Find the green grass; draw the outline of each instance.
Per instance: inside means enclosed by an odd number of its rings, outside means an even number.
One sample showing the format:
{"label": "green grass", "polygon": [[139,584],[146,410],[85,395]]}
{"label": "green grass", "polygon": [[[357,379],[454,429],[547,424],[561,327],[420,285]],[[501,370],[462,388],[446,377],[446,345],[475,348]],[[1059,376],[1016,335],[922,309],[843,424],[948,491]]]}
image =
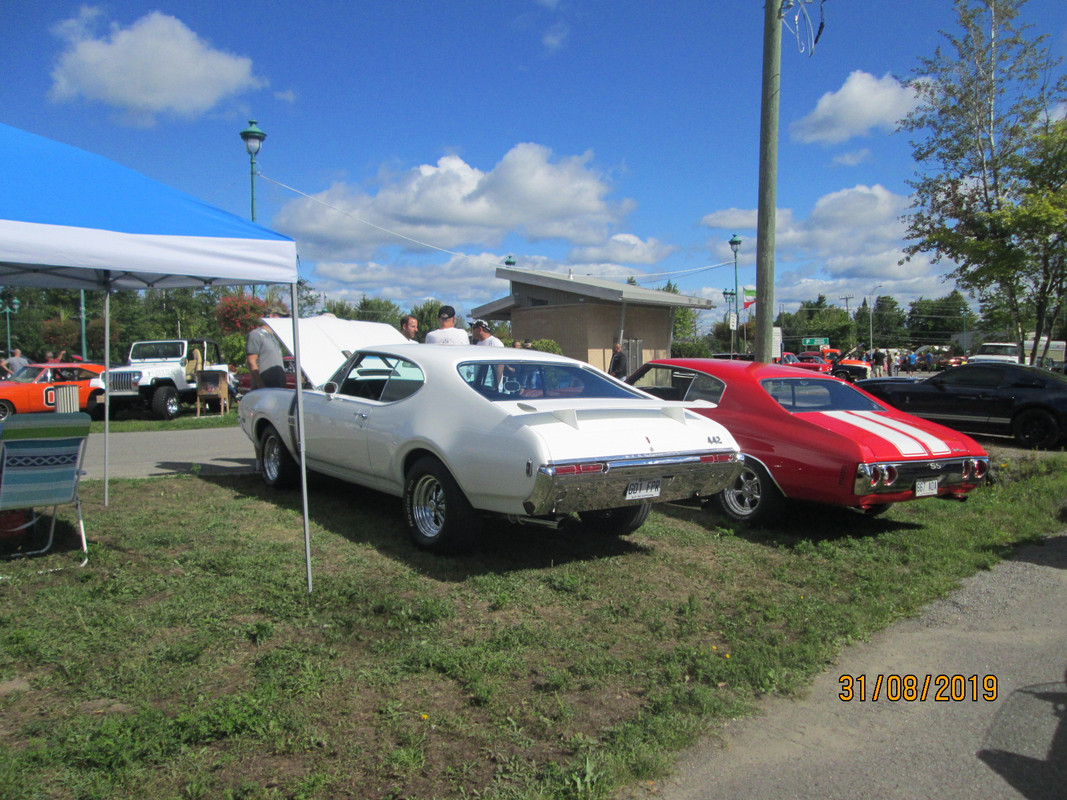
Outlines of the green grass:
{"label": "green grass", "polygon": [[[196,417],[195,407],[182,406],[181,416],[173,420],[162,420],[153,418],[148,413],[137,410],[128,410],[117,413],[109,422],[111,432],[169,431],[206,428],[233,427],[238,425],[237,415],[235,407],[225,414],[220,415],[216,410]],[[91,422],[91,433],[104,433],[104,422],[100,420]]]}
{"label": "green grass", "polygon": [[998,481],[963,504],[933,501],[904,504],[875,519],[829,508],[799,508],[786,528],[735,531],[709,512],[662,506],[637,534],[622,540],[589,536],[578,525],[557,532],[491,523],[480,551],[464,558],[437,558],[412,549],[402,531],[398,500],[315,477],[311,495],[314,594],[306,592],[299,496],[269,493],[254,476],[112,480],[106,509],[98,482],[82,484],[92,561],[79,570],[68,513],[61,510],[62,548],[47,557],[0,563],[0,787],[1,798],[503,798],[608,798],[622,785],[664,775],[677,751],[722,720],[750,711],[761,696],[799,691],[850,642],[860,640],[951,590],[964,577],[992,566],[1019,544],[1063,530],[1055,517],[1067,488],[1064,456],[1003,467]]}

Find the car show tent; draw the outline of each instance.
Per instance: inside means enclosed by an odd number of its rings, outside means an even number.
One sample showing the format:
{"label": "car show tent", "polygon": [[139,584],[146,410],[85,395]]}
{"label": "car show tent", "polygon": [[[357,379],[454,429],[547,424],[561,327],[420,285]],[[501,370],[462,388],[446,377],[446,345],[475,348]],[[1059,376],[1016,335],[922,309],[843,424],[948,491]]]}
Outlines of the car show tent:
{"label": "car show tent", "polygon": [[[0,123],[0,285],[105,291],[105,342],[110,341],[110,294],[116,290],[169,289],[270,283],[291,285],[292,307],[296,309],[297,259],[294,240],[212,206],[103,157]],[[304,529],[309,593],[311,576],[305,461],[301,443],[300,460],[304,509]],[[105,411],[105,500],[107,504],[108,416]],[[294,330],[297,371],[300,375],[298,331]],[[298,389],[299,418],[302,426],[302,398]]]}

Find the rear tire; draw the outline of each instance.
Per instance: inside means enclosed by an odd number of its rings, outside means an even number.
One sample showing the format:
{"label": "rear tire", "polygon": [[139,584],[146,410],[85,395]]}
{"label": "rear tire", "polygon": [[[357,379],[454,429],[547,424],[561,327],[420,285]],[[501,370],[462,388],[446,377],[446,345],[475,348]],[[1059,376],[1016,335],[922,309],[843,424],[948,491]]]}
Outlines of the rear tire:
{"label": "rear tire", "polygon": [[467,552],[474,547],[481,529],[481,519],[445,466],[434,457],[424,457],[415,462],[407,474],[402,498],[406,523],[413,543],[421,549],[438,554]]}
{"label": "rear tire", "polygon": [[1049,412],[1043,409],[1032,408],[1023,411],[1016,416],[1012,423],[1012,431],[1016,440],[1021,446],[1031,449],[1048,449],[1057,443],[1061,437],[1061,430],[1055,417]]}
{"label": "rear tire", "polygon": [[16,413],[14,406],[8,400],[0,400],[0,423]]}
{"label": "rear tire", "polygon": [[650,514],[651,504],[645,504],[595,511],[579,512],[579,517],[586,528],[598,534],[621,537],[634,532],[644,524]]}
{"label": "rear tire", "polygon": [[161,386],[155,390],[152,397],[151,404],[153,413],[158,417],[165,420],[171,420],[177,418],[180,413],[180,400],[176,389],[171,386]]}
{"label": "rear tire", "polygon": [[734,521],[746,524],[762,524],[773,520],[781,514],[785,506],[785,499],[764,468],[754,461],[746,460],[741,471],[732,484],[719,493],[715,497],[723,513]]}
{"label": "rear tire", "polygon": [[260,448],[263,480],[270,488],[282,489],[292,488],[296,484],[298,473],[298,466],[278,432],[273,426],[268,425],[260,438]]}

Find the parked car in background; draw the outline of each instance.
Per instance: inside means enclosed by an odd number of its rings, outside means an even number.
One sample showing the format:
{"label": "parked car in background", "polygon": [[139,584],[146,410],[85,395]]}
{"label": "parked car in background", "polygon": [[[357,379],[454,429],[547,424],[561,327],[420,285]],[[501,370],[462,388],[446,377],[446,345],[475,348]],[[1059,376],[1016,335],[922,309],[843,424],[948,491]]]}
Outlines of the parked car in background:
{"label": "parked car in background", "polygon": [[726,353],[715,353],[710,357],[717,359],[734,360],[749,361],[753,361],[755,357],[754,354],[750,353],[724,352]]}
{"label": "parked car in background", "polygon": [[819,370],[828,372],[834,377],[851,382],[869,377],[869,367],[853,364],[827,361],[821,354],[813,351],[798,353],[797,357],[802,363],[819,365]]}
{"label": "parked car in background", "polygon": [[30,364],[23,367],[7,380],[0,381],[0,423],[14,413],[28,413],[54,411],[56,407],[56,385],[77,385],[79,409],[87,412],[96,417],[102,412],[104,385],[100,377],[104,369],[103,365],[81,362],[63,362],[59,363]]}
{"label": "parked car in background", "polygon": [[937,370],[942,370],[968,363],[967,357],[963,355],[957,355],[945,354],[937,361],[936,366]]}
{"label": "parked car in background", "polygon": [[795,354],[791,352],[783,352],[781,357],[777,363],[786,366],[791,366],[823,374],[831,373],[832,365],[821,358],[806,360],[802,360]]}
{"label": "parked car in background", "polygon": [[875,515],[894,503],[928,497],[964,499],[988,474],[989,459],[984,449],[968,436],[889,407],[854,386],[830,376],[803,372],[795,367],[701,359],[665,359],[648,362],[627,379],[629,383],[664,399],[679,400],[730,430],[746,455],[740,475],[714,499],[727,516],[742,522],[766,522],[783,513],[789,500],[811,501],[852,508]]}
{"label": "parked car in background", "polygon": [[211,340],[199,338],[143,341],[135,342],[131,345],[126,365],[113,367],[106,372],[110,390],[109,401],[113,411],[135,407],[146,409],[160,419],[170,420],[179,416],[182,403],[195,403],[197,399],[197,372],[204,370],[225,373],[230,394],[236,394],[237,383],[227,364],[222,361],[218,344]]}
{"label": "parked car in background", "polygon": [[[295,365],[295,360],[293,356],[284,356],[284,369],[285,373],[286,387],[292,389],[296,388]],[[238,389],[238,399],[252,390],[251,381],[251,374],[247,371],[236,374]],[[313,388],[305,372],[304,381],[304,388]]]}
{"label": "parked car in background", "polygon": [[[416,546],[441,553],[471,548],[486,514],[526,525],[558,526],[575,513],[588,528],[620,536],[634,531],[646,520],[651,503],[710,496],[735,480],[742,464],[737,445],[723,425],[630,387],[583,362],[532,350],[397,343],[358,348],[360,327],[343,340],[355,351],[337,359],[331,375],[307,374],[319,388],[302,392],[307,468],[402,498],[407,527]],[[296,393],[288,389],[259,389],[246,395],[239,406],[239,423],[254,444],[265,482],[272,487],[286,487],[297,475],[295,416]],[[315,336],[315,318],[300,321],[301,348],[321,352],[331,343]]]}
{"label": "parked car in background", "polygon": [[921,380],[895,379],[874,379],[860,383],[861,388],[897,409],[964,431],[1011,436],[1022,446],[1032,448],[1050,448],[1059,443],[1067,430],[1067,376],[1041,368],[1004,362],[969,362],[964,365],[948,369]]}

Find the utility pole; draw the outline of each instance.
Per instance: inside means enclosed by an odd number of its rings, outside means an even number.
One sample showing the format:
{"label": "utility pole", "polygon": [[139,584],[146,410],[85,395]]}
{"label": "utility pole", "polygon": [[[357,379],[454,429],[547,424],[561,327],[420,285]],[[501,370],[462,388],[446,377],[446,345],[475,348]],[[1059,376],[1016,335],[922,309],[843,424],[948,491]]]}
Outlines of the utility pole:
{"label": "utility pole", "polygon": [[760,135],[759,142],[759,164],[756,269],[756,331],[754,345],[755,360],[772,363],[774,286],[775,278],[776,181],[777,175],[781,45],[781,3],[776,0],[765,0]]}

